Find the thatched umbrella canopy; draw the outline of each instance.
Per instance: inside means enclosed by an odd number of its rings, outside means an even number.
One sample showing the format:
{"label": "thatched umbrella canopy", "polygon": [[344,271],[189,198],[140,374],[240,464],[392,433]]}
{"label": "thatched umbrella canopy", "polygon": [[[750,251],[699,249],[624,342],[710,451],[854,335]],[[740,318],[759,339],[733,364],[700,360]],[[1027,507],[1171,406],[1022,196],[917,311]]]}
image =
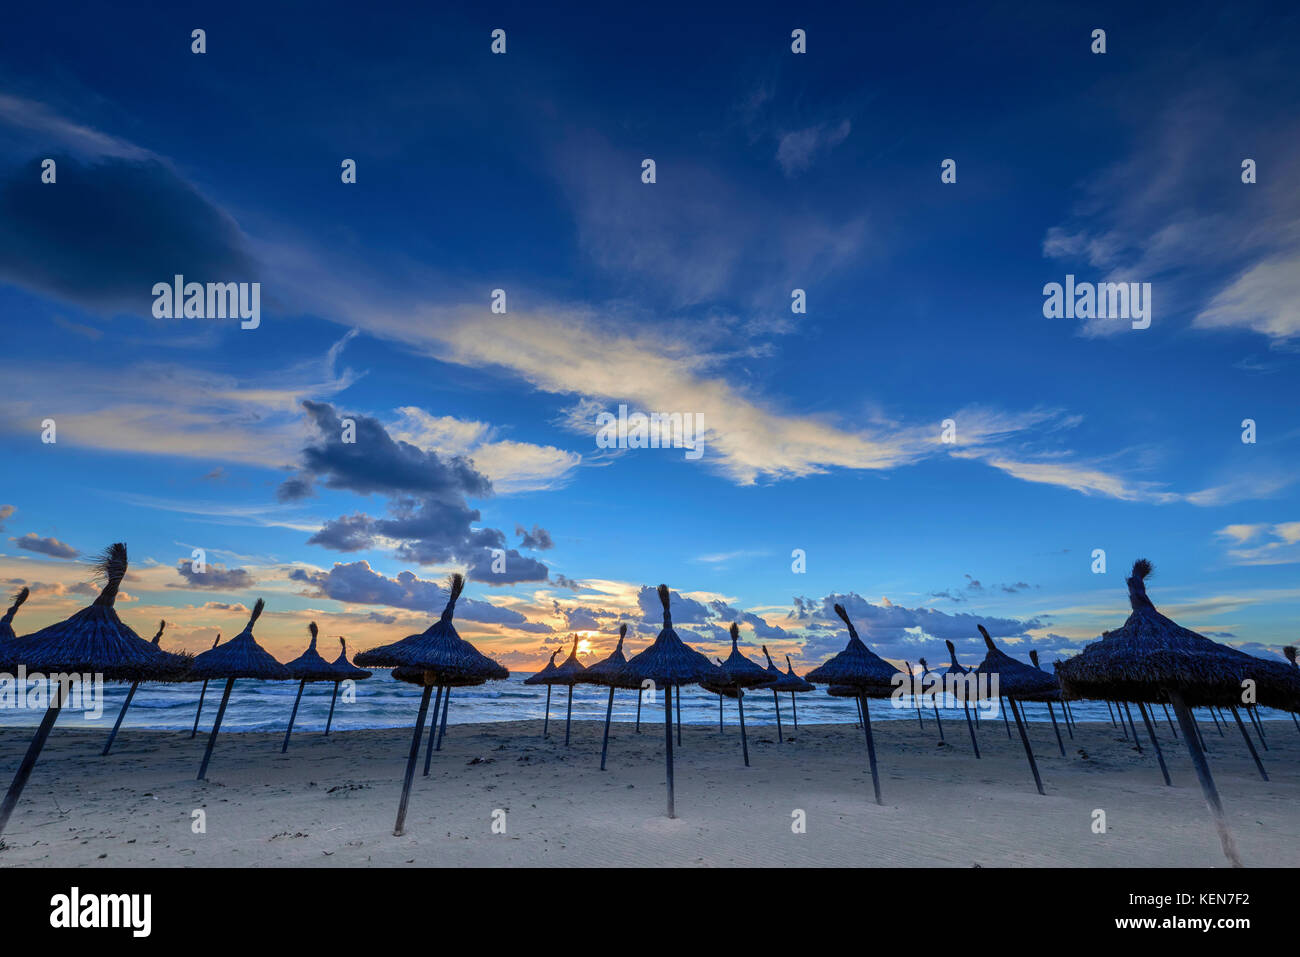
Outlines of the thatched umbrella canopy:
{"label": "thatched umbrella canopy", "polygon": [[574,685],[582,682],[586,670],[577,657],[579,638],[574,633],[571,652],[564,662],[555,668],[549,677],[550,683],[555,684],[568,685],[568,701],[566,717],[566,724],[565,747],[569,747],[570,739],[571,720],[573,691]]}
{"label": "thatched umbrella canopy", "polygon": [[[188,657],[164,652],[156,645],[142,639],[118,617],[113,605],[128,567],[127,549],[123,543],[112,544],[95,565],[96,574],[106,582],[95,602],[65,620],[10,643],[6,666],[25,666],[28,671],[52,675],[95,675],[107,680],[146,681],[168,681],[180,678],[189,664]],[[44,716],[0,806],[0,830],[2,834],[63,705],[71,691],[71,683],[59,681]]]}
{"label": "thatched umbrella canopy", "polygon": [[562,649],[562,644],[552,651],[547,665],[539,672],[525,679],[523,683],[530,685],[546,685],[547,691],[544,718],[543,738],[547,738],[549,726],[549,708],[551,697],[551,691],[553,683],[550,679],[556,669],[555,658]]}
{"label": "thatched umbrella canopy", "polygon": [[614,695],[616,688],[637,689],[639,694],[639,685],[631,683],[621,675],[628,660],[623,651],[623,645],[628,626],[624,623],[619,626],[619,636],[615,649],[609,656],[587,667],[580,677],[582,682],[608,687],[607,715],[605,720],[600,769],[605,770]]}
{"label": "thatched umbrella canopy", "polygon": [[[107,756],[110,751],[127,711],[132,701],[139,684],[138,680],[132,682],[116,720],[100,756]],[[158,646],[166,625],[165,620],[160,620],[157,631],[152,640],[153,645]]]}
{"label": "thatched umbrella canopy", "polygon": [[1182,627],[1158,612],[1146,593],[1145,580],[1154,572],[1150,561],[1138,559],[1127,582],[1132,613],[1122,627],[1106,633],[1073,658],[1055,665],[1064,690],[1069,695],[1122,702],[1153,703],[1168,699],[1173,705],[1226,856],[1236,867],[1241,864],[1189,707],[1220,704],[1232,707],[1241,700],[1242,683],[1253,671],[1247,656]]}
{"label": "thatched umbrella canopy", "polygon": [[337,684],[338,669],[319,654],[317,650],[318,628],[314,621],[309,623],[310,642],[308,648],[297,658],[292,660],[285,665],[291,676],[300,680],[282,748],[282,753],[286,753],[295,722],[305,683],[327,681]]}
{"label": "thatched umbrella canopy", "polygon": [[1030,766],[1038,793],[1045,796],[1045,792],[1023,718],[1016,703],[1017,699],[1041,701],[1060,695],[1059,685],[1049,675],[1014,659],[997,648],[983,624],[977,626],[984,639],[987,649],[986,657],[975,670],[976,675],[988,675],[991,695],[1000,697],[1012,713]]}
{"label": "thatched umbrella canopy", "polygon": [[197,780],[205,780],[208,766],[235,681],[240,678],[266,680],[290,680],[292,676],[288,669],[256,642],[252,628],[264,610],[265,602],[260,596],[255,603],[246,626],[235,638],[195,657],[189,676],[189,680],[212,679],[226,679],[223,693],[200,767]]}
{"label": "thatched umbrella canopy", "polygon": [[[744,692],[746,688],[764,687],[771,684],[774,678],[766,669],[743,654],[738,647],[739,631],[737,623],[733,622],[730,627],[730,634],[732,646],[731,654],[720,666],[724,676],[713,684],[735,689],[741,730],[743,759],[746,767],[750,766],[747,742],[747,733],[744,718],[743,704]],[[703,684],[708,689],[709,683]]]}
{"label": "thatched umbrella canopy", "polygon": [[14,596],[11,604],[5,613],[0,619],[0,663],[3,663],[6,645],[17,638],[12,623],[18,610],[28,598],[30,593],[29,588],[24,585]]}
{"label": "thatched umbrella canopy", "polygon": [[329,736],[338,692],[341,683],[346,680],[364,680],[372,677],[372,672],[355,666],[348,659],[346,644],[346,638],[339,636],[341,650],[339,656],[331,663],[335,674],[331,696],[330,708],[324,735]]}
{"label": "thatched umbrella canopy", "polygon": [[844,685],[855,689],[859,698],[876,803],[883,805],[870,720],[868,699],[872,697],[891,697],[901,671],[869,650],[859,637],[843,606],[836,603],[834,610],[848,628],[849,640],[845,649],[805,676],[807,681],[817,684]]}
{"label": "thatched umbrella canopy", "polygon": [[[976,758],[981,759],[977,738],[975,732],[975,726],[972,722],[969,705],[968,681],[963,680],[959,686],[955,679],[951,679],[946,676],[954,676],[962,678],[969,674],[969,669],[962,667],[957,658],[954,643],[950,640],[946,640],[946,645],[950,655],[950,666],[944,671],[945,683],[960,688],[960,694],[971,740]],[[978,717],[978,703],[976,712]]]}
{"label": "thatched umbrella canopy", "polygon": [[653,644],[629,660],[620,673],[620,678],[640,688],[646,680],[664,691],[665,717],[668,818],[675,818],[672,740],[672,706],[673,688],[712,680],[726,681],[720,668],[709,662],[707,658],[684,643],[672,627],[669,588],[662,583],[657,590],[663,609],[663,627]]}
{"label": "thatched umbrella canopy", "polygon": [[107,681],[171,681],[185,675],[190,660],[182,655],[164,652],[156,645],[141,638],[117,616],[114,605],[128,562],[126,545],[117,543],[108,548],[95,566],[97,575],[105,579],[105,584],[96,601],[67,619],[16,640],[8,656],[13,665],[25,665],[28,671],[49,674],[97,674]]}
{"label": "thatched umbrella canopy", "polygon": [[446,688],[459,681],[498,680],[509,678],[508,670],[480,652],[470,643],[460,638],[453,624],[455,604],[464,588],[464,576],[458,573],[451,575],[448,585],[448,600],[439,620],[424,632],[358,655],[355,660],[358,665],[421,670],[424,689],[415,725],[393,836],[401,837],[424,724],[432,690],[435,685]]}

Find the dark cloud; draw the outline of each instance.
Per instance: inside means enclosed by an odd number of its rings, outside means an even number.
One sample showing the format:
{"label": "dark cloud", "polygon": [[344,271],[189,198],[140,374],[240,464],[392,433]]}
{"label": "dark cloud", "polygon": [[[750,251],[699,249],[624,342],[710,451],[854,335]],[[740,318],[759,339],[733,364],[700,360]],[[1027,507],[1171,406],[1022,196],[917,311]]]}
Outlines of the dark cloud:
{"label": "dark cloud", "polygon": [[[671,612],[675,631],[678,624],[707,623],[711,617],[708,608],[701,602],[681,596],[679,593],[670,589]],[[663,611],[656,587],[642,586],[638,593],[637,600],[645,622],[650,624],[661,623]]]}
{"label": "dark cloud", "polygon": [[168,587],[179,588],[195,588],[212,590],[233,591],[251,587],[257,582],[246,569],[237,568],[229,569],[220,564],[208,563],[203,572],[195,572],[191,559],[182,559],[177,566],[178,573],[184,580],[184,584],[169,584]]}
{"label": "dark cloud", "polygon": [[234,221],[176,175],[170,167],[154,160],[104,159],[86,164],[72,156],[57,156],[57,184],[42,184],[39,158],[9,169],[0,180],[0,279],[93,308],[124,308],[141,315],[151,315],[153,285],[183,273],[188,281],[254,281],[256,269]]}
{"label": "dark cloud", "polygon": [[[392,579],[373,570],[366,560],[349,563],[337,563],[328,571],[293,569],[288,578],[309,585],[309,597],[326,598],[350,604],[381,605],[423,612],[433,616],[440,615],[449,595],[441,582],[421,578],[407,569]],[[550,631],[548,626],[533,627],[521,613],[463,596],[457,602],[456,618],[481,623],[506,625],[528,631]]]}
{"label": "dark cloud", "polygon": [[[776,639],[783,639],[789,637],[785,630],[777,626],[768,625],[764,619],[752,613],[733,608],[720,600],[715,600],[709,604],[715,614],[726,623],[734,621],[751,626],[757,639],[761,640]],[[724,638],[729,642],[729,634]]]}
{"label": "dark cloud", "polygon": [[579,582],[564,575],[559,573],[554,573],[551,578],[551,583],[557,587],[564,588],[573,591],[577,591],[581,586]]}
{"label": "dark cloud", "polygon": [[10,537],[18,548],[52,557],[63,559],[74,559],[80,554],[77,549],[53,537],[42,538],[33,533],[28,533],[20,537]]}
{"label": "dark cloud", "polygon": [[298,476],[293,476],[281,483],[276,492],[277,500],[284,502],[290,502],[299,501],[315,495],[314,485],[310,477]]}
{"label": "dark cloud", "polygon": [[548,531],[535,524],[531,531],[518,524],[514,533],[521,536],[520,547],[535,550],[547,550],[554,547],[553,541]]}
{"label": "dark cloud", "polygon": [[[304,448],[300,472],[280,485],[278,496],[290,502],[311,493],[314,484],[368,495],[376,493],[387,498],[387,517],[377,517],[358,512],[327,521],[307,542],[343,552],[373,549],[395,541],[394,554],[399,560],[421,565],[464,564],[468,577],[492,586],[549,580],[548,566],[507,547],[505,534],[499,529],[476,527],[482,515],[468,504],[468,497],[491,495],[491,482],[464,457],[443,457],[391,437],[379,421],[366,415],[340,415],[330,404],[307,401],[302,404],[318,435]],[[531,547],[550,547],[551,540],[546,530],[533,526]],[[355,425],[355,442],[343,442],[345,417]]]}
{"label": "dark cloud", "polygon": [[813,635],[805,645],[805,658],[816,660],[842,650],[849,636],[832,609],[836,603],[844,606],[860,635],[876,653],[886,658],[915,660],[920,653],[937,657],[945,639],[953,641],[964,664],[971,665],[983,659],[987,650],[976,626],[983,625],[994,638],[1027,639],[999,644],[1012,657],[1026,659],[1030,646],[1043,650],[1050,644],[1028,636],[1027,631],[1042,628],[1044,624],[1040,618],[1018,619],[992,617],[968,613],[950,613],[928,608],[910,608],[884,600],[881,604],[872,603],[856,593],[834,594],[822,598],[817,617],[831,626],[833,634]]}
{"label": "dark cloud", "polygon": [[[361,494],[420,495],[454,502],[466,496],[485,497],[492,492],[490,480],[477,471],[469,460],[460,456],[444,458],[433,452],[427,452],[409,443],[391,438],[381,423],[372,417],[356,414],[341,417],[330,404],[306,400],[302,404],[318,433],[318,441],[303,448],[304,473],[317,479],[328,488],[350,490]],[[343,417],[355,423],[355,442],[343,442]]]}

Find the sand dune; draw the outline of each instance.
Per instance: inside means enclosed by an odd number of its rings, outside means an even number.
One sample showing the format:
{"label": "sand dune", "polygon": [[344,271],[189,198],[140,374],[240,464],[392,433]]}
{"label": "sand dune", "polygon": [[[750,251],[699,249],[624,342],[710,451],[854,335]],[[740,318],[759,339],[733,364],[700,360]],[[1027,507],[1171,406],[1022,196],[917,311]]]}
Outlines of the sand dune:
{"label": "sand dune", "polygon": [[[1083,725],[1060,759],[1049,726],[1032,727],[1048,796],[1036,795],[1018,740],[1009,741],[1000,721],[986,722],[979,736],[985,760],[974,760],[963,724],[947,722],[950,746],[938,747],[934,724],[882,723],[876,728],[885,807],[873,804],[861,731],[845,725],[804,727],[782,746],[765,727],[750,738],[752,768],[742,767],[737,728],[687,727],[676,767],[678,819],[665,818],[663,726],[614,727],[607,772],[599,771],[600,723],[575,723],[572,747],[563,748],[563,731],[542,742],[539,721],[452,726],[427,778],[416,777],[405,837],[391,835],[410,732],[376,731],[297,735],[287,756],[279,754],[279,734],[229,734],[219,740],[206,783],[194,781],[204,742],[171,732],[123,731],[110,758],[99,757],[103,734],[56,728],[6,834],[0,865],[223,866],[579,865],[696,866],[1226,866],[1186,754],[1162,729],[1175,787],[1164,787],[1151,750],[1141,756],[1108,725]],[[1293,810],[1300,790],[1300,735],[1290,723],[1270,722],[1266,763],[1273,781],[1258,780],[1240,737],[1207,730],[1210,759],[1246,865],[1300,866],[1300,819]],[[27,731],[0,730],[0,773],[7,782],[27,745]],[[1093,809],[1106,811],[1108,833],[1092,833]],[[206,834],[192,833],[192,811],[206,812]],[[794,811],[806,812],[807,833],[792,833]],[[505,810],[506,834],[492,833],[493,813]]]}

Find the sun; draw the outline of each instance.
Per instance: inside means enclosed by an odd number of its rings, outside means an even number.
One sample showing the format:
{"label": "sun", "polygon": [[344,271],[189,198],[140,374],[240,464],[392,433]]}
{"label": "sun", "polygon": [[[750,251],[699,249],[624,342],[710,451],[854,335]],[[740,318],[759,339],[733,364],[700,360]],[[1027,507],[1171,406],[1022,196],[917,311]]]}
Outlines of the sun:
{"label": "sun", "polygon": [[592,653],[593,650],[592,645],[590,640],[586,638],[580,638],[577,647],[577,653],[580,655],[586,655]]}

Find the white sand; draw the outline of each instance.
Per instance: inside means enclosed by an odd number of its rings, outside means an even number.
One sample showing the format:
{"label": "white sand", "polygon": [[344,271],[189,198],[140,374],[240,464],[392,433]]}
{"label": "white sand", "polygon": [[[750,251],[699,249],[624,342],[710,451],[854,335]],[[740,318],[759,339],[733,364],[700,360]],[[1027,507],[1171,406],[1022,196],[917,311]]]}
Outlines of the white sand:
{"label": "white sand", "polygon": [[[287,755],[280,755],[280,734],[221,735],[205,784],[194,780],[206,736],[123,730],[111,756],[99,757],[103,734],[56,728],[5,835],[0,865],[124,866],[609,865],[1060,866],[1226,866],[1185,749],[1161,726],[1175,787],[1164,787],[1151,750],[1140,756],[1108,725],[1083,725],[1061,759],[1049,724],[1030,729],[1048,794],[1037,796],[1018,738],[1009,742],[1000,720],[985,723],[979,736],[985,759],[974,760],[963,721],[944,721],[951,746],[938,748],[932,719],[923,735],[913,722],[876,723],[884,807],[874,805],[862,733],[851,725],[804,727],[782,746],[765,727],[750,736],[751,768],[742,767],[738,728],[688,727],[676,756],[677,820],[666,819],[662,724],[614,726],[607,772],[599,771],[600,723],[575,724],[571,748],[563,748],[563,725],[542,743],[539,721],[451,726],[428,779],[417,773],[404,837],[391,836],[410,732],[298,733]],[[1300,866],[1300,735],[1290,723],[1271,722],[1265,727],[1273,750],[1263,755],[1273,781],[1259,780],[1235,728],[1224,738],[1207,726],[1210,759],[1242,857],[1248,865]],[[0,774],[7,785],[29,741],[30,731],[3,728],[0,732]],[[1092,833],[1094,808],[1106,811],[1108,833]],[[191,832],[193,810],[206,811],[206,834]],[[495,809],[506,810],[506,835],[491,832]],[[807,832],[792,833],[794,810],[806,812]]]}

